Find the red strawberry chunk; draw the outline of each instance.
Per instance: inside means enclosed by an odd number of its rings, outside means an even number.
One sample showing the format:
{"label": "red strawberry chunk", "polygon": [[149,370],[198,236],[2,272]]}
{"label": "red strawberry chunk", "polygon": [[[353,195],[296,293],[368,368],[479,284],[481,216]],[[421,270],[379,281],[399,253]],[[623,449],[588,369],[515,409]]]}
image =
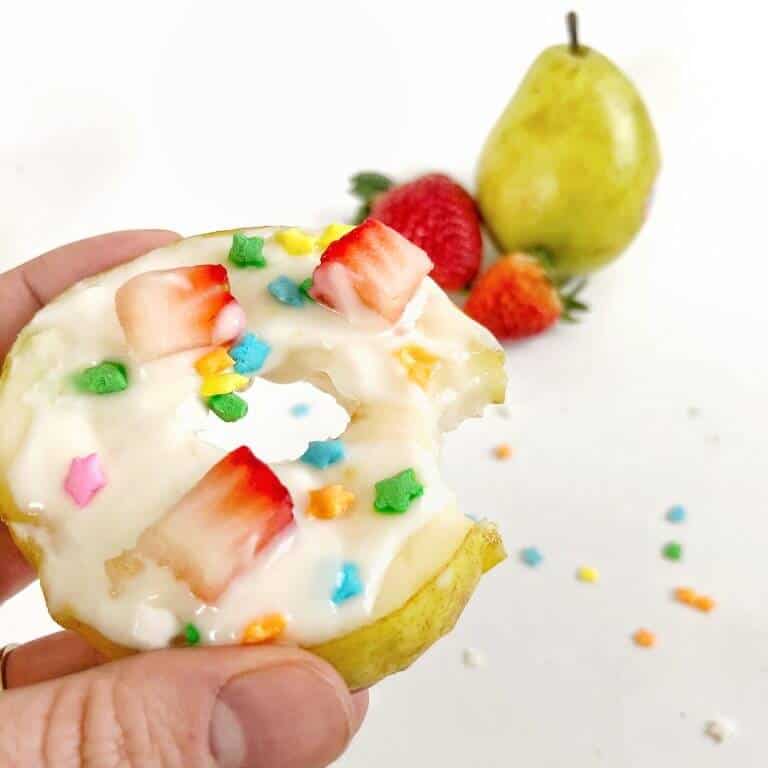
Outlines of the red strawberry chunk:
{"label": "red strawberry chunk", "polygon": [[366,310],[371,310],[393,324],[398,321],[408,303],[433,265],[426,253],[394,230],[374,219],[369,219],[344,236],[329,245],[323,254],[320,265],[314,270],[312,297],[338,311],[354,321]]}
{"label": "red strawberry chunk", "polygon": [[220,461],[173,507],[158,521],[141,535],[134,550],[120,556],[123,562],[130,563],[139,557],[153,561],[170,569],[178,579],[187,583],[194,594],[207,603],[215,603],[234,579],[252,564],[256,555],[271,543],[293,520],[293,503],[289,493],[269,467],[255,457],[248,447],[240,447]]}
{"label": "red strawberry chunk", "polygon": [[394,229],[426,251],[435,266],[431,278],[446,290],[459,290],[472,281],[478,272],[482,258],[482,240],[479,216],[473,199],[459,184],[443,174],[433,173],[394,188],[378,196],[372,206],[371,215]]}
{"label": "red strawberry chunk", "polygon": [[117,315],[129,344],[139,359],[147,361],[182,351],[227,342],[237,337],[245,327],[245,314],[229,290],[227,271],[222,265],[203,265],[198,266],[148,272],[136,276],[121,286],[115,297]]}

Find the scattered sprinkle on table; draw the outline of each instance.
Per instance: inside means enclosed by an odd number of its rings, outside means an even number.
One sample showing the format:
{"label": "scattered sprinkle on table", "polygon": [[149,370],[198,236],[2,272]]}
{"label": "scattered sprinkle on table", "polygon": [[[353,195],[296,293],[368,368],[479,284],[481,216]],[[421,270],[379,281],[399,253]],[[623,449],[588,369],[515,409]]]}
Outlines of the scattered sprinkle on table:
{"label": "scattered sprinkle on table", "polygon": [[577,576],[578,580],[588,583],[597,583],[600,578],[599,570],[590,566],[581,566],[577,571]]}
{"label": "scattered sprinkle on table", "polygon": [[633,636],[633,641],[637,647],[650,648],[656,644],[656,636],[649,630],[642,628],[636,631]]}
{"label": "scattered sprinkle on table", "polygon": [[285,619],[282,614],[276,613],[266,615],[250,623],[243,632],[242,640],[242,644],[260,644],[278,637],[284,630],[287,624]]}
{"label": "scattered sprinkle on table", "polygon": [[201,635],[199,629],[194,624],[190,623],[184,627],[184,638],[187,645],[192,646],[200,645],[201,640]]}
{"label": "scattered sprinkle on table", "polygon": [[663,557],[671,561],[680,561],[682,557],[683,553],[682,545],[678,542],[672,541],[664,545],[662,552]]}
{"label": "scattered sprinkle on table", "polygon": [[487,666],[487,657],[481,650],[471,647],[463,649],[462,656],[462,660],[465,667],[470,668],[483,668]]}
{"label": "scattered sprinkle on table", "polygon": [[264,239],[259,236],[249,237],[242,233],[236,233],[233,237],[232,245],[228,254],[229,262],[238,267],[243,268],[262,268],[266,266],[266,260],[263,254]]}
{"label": "scattered sprinkle on table", "polygon": [[713,598],[705,595],[697,595],[693,603],[693,607],[702,612],[707,613],[711,612],[716,607],[716,603]]}
{"label": "scattered sprinkle on table", "polygon": [[222,420],[229,423],[238,421],[246,416],[248,411],[248,404],[245,400],[234,393],[215,395],[208,400],[208,407]]}
{"label": "scattered sprinkle on table", "polygon": [[125,390],[128,386],[127,368],[121,363],[114,361],[105,361],[97,365],[86,368],[75,375],[74,380],[75,387],[80,391],[100,395],[117,393]]}
{"label": "scattered sprinkle on table", "polygon": [[692,588],[684,587],[680,587],[675,590],[675,599],[679,602],[686,605],[693,606],[696,599],[696,593]]}
{"label": "scattered sprinkle on table", "polygon": [[520,551],[520,558],[523,563],[530,567],[537,567],[543,560],[543,556],[539,550],[535,547],[526,547]]}
{"label": "scattered sprinkle on table", "polygon": [[324,469],[343,460],[346,455],[344,444],[340,439],[332,439],[334,440],[315,441],[311,441],[307,449],[300,458],[301,462],[313,466],[318,469]]}
{"label": "scattered sprinkle on table", "polygon": [[317,519],[330,520],[343,516],[351,509],[355,500],[355,495],[340,484],[333,484],[309,492],[309,502],[307,508],[308,515]]}
{"label": "scattered sprinkle on table", "polygon": [[415,499],[422,497],[424,490],[423,485],[419,482],[415,472],[411,467],[393,476],[380,481],[375,484],[375,497],[374,506],[377,511],[386,514],[400,514],[407,511]]}
{"label": "scattered sprinkle on table", "polygon": [[218,374],[232,367],[235,362],[224,348],[219,347],[205,354],[196,361],[195,366],[198,373],[203,377]]}
{"label": "scattered sprinkle on table", "polygon": [[686,518],[686,509],[681,505],[674,505],[667,510],[666,517],[667,521],[674,524],[680,524],[685,522]]}
{"label": "scattered sprinkle on table", "polygon": [[736,729],[732,722],[723,718],[717,718],[706,722],[704,729],[704,733],[714,741],[719,744],[723,742],[728,738],[734,735]]}
{"label": "scattered sprinkle on table", "polygon": [[258,372],[262,367],[271,351],[270,345],[265,341],[254,334],[255,333],[247,332],[238,343],[229,350],[229,354],[234,362],[234,371],[239,374],[250,374]]}
{"label": "scattered sprinkle on table", "polygon": [[503,443],[498,445],[494,447],[493,453],[496,459],[502,461],[509,459],[512,455],[513,451],[511,446],[507,443]]}
{"label": "scattered sprinkle on table", "polygon": [[268,292],[280,303],[293,307],[301,307],[305,304],[306,299],[300,288],[293,280],[288,277],[283,275],[276,278],[268,284]]}
{"label": "scattered sprinkle on table", "polygon": [[333,603],[338,605],[363,593],[363,586],[358,566],[354,563],[350,562],[344,562],[338,572],[336,579],[336,585],[331,598]]}
{"label": "scattered sprinkle on table", "polygon": [[64,488],[78,507],[83,508],[87,506],[98,491],[105,487],[107,481],[97,452],[86,456],[72,459],[64,484]]}
{"label": "scattered sprinkle on table", "polygon": [[305,403],[297,403],[291,407],[290,411],[291,415],[295,418],[302,418],[306,417],[309,413],[311,409],[310,405]]}

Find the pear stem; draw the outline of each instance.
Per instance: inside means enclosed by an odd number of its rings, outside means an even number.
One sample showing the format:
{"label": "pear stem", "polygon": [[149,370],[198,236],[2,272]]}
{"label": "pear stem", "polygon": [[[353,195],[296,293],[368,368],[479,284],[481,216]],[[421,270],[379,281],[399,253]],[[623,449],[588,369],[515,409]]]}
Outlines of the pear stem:
{"label": "pear stem", "polygon": [[568,33],[570,52],[575,55],[579,55],[580,51],[580,48],[578,36],[578,17],[576,13],[571,11],[566,14],[566,22]]}

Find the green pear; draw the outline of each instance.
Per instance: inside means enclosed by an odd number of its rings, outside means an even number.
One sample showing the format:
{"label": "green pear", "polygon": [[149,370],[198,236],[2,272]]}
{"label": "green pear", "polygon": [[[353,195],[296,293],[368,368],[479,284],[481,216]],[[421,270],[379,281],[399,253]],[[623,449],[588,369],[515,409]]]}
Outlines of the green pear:
{"label": "green pear", "polygon": [[539,249],[549,254],[555,274],[560,277],[589,273],[615,259],[624,250],[643,225],[660,161],[658,142],[649,114],[635,86],[611,60],[578,42],[575,15],[569,14],[570,44],[548,48],[539,55],[489,135],[480,157],[477,175],[477,200],[490,232],[504,252]]}

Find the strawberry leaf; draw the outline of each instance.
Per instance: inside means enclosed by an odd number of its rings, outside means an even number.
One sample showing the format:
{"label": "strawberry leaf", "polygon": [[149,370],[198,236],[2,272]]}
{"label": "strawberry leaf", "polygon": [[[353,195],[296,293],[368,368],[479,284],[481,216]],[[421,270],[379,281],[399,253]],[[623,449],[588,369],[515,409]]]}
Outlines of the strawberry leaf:
{"label": "strawberry leaf", "polygon": [[373,202],[378,196],[392,187],[394,183],[392,179],[376,172],[366,171],[356,174],[350,178],[350,193],[354,196],[359,198],[362,202],[354,218],[354,223],[358,224],[363,222],[370,214]]}

